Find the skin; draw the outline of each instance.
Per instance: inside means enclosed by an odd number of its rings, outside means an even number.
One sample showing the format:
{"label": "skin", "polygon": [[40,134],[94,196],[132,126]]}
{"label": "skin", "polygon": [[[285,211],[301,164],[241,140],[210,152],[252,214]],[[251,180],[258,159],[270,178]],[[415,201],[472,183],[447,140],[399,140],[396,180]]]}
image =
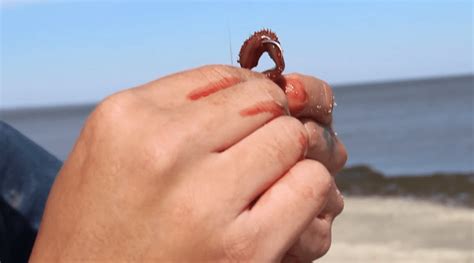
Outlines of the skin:
{"label": "skin", "polygon": [[[332,107],[332,91],[323,81],[307,76],[291,74],[285,78],[302,86],[307,94],[324,94],[326,99],[306,99],[303,107],[294,112],[291,105],[301,104],[285,94],[281,88],[261,74],[234,67],[216,65],[202,67],[168,76],[141,86],[120,92],[105,99],[88,118],[74,147],[59,174],[50,193],[38,236],[31,257],[31,262],[82,261],[110,262],[125,261],[149,262],[154,261],[178,262],[209,261],[308,262],[325,254],[329,248],[332,221],[342,211],[343,201],[332,176],[344,165],[347,155],[343,145],[333,134],[324,135],[325,128],[331,126],[329,113],[311,111],[318,102],[326,110]],[[241,114],[249,109],[257,109],[251,114]]]}

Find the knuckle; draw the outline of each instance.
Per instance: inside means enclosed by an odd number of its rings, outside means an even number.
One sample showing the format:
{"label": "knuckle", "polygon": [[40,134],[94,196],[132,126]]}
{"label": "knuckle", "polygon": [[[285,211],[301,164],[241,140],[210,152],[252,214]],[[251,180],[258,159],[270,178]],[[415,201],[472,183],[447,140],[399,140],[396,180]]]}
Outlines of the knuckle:
{"label": "knuckle", "polygon": [[339,214],[341,214],[344,208],[344,201],[342,196],[336,186],[332,190],[331,195],[327,203],[325,208],[320,215],[322,218],[326,218],[328,223],[333,221]]}
{"label": "knuckle", "polygon": [[[112,137],[116,139],[130,133],[135,129],[137,125],[129,125],[132,123],[136,124],[137,120],[136,116],[138,109],[134,97],[129,90],[126,90],[109,96],[99,103],[89,116],[85,123],[84,128],[85,131],[93,130],[97,136],[101,134],[108,137],[108,139],[112,139]],[[115,131],[112,133],[109,131]]]}
{"label": "knuckle", "polygon": [[272,140],[266,140],[262,147],[260,148],[263,156],[273,156],[267,160],[273,162],[275,158],[279,161],[279,163],[288,163],[290,159],[294,160],[292,156],[296,157],[301,155],[306,148],[308,137],[307,131],[302,123],[293,117],[285,116],[280,116],[272,121],[269,125],[272,125],[271,130],[275,132]]}
{"label": "knuckle", "polygon": [[171,171],[173,170],[180,161],[188,157],[189,143],[196,140],[193,136],[194,132],[192,129],[185,131],[186,127],[174,113],[167,111],[155,113],[162,116],[153,116],[152,123],[146,130],[142,130],[142,122],[137,127],[137,133],[141,134],[143,139],[149,141],[141,146],[140,154],[144,155],[142,159],[149,168],[162,174],[167,174],[172,175]]}
{"label": "knuckle", "polygon": [[313,260],[320,258],[326,254],[329,250],[332,242],[331,225],[332,224],[328,223],[323,225],[322,226],[318,231],[317,236],[319,242],[315,242],[310,248],[310,253]]}
{"label": "knuckle", "polygon": [[153,142],[143,146],[140,150],[140,154],[143,170],[148,170],[153,172],[149,174],[160,174],[168,176],[175,175],[170,171],[174,171],[174,167],[180,162],[181,152],[178,150],[181,149],[177,143],[167,142],[161,140],[157,137]]}
{"label": "knuckle", "polygon": [[[169,169],[177,162],[179,154],[179,149],[183,149],[184,142],[179,139],[171,139],[169,135],[172,131],[177,129],[178,125],[171,121],[167,121],[166,125],[162,125],[165,118],[172,119],[167,113],[159,111],[150,112],[130,91],[123,91],[105,98],[94,110],[86,123],[86,130],[91,136],[92,142],[100,142],[103,148],[105,143],[110,146],[109,150],[113,150],[115,155],[118,156],[117,149],[123,149],[123,153],[131,154],[130,158],[140,163],[145,170],[152,170],[156,171]],[[131,137],[137,138],[137,141],[143,142],[132,146],[130,142]]]}
{"label": "knuckle", "polygon": [[92,113],[89,119],[91,121],[96,121],[100,123],[110,123],[108,122],[116,120],[126,112],[129,98],[128,92],[124,92],[120,92],[112,95],[106,98],[102,101],[97,106]]}
{"label": "knuckle", "polygon": [[316,258],[319,258],[325,255],[329,250],[331,246],[331,242],[330,237],[326,237],[322,243],[317,254]]}
{"label": "knuckle", "polygon": [[336,207],[334,214],[334,218],[335,217],[342,213],[344,209],[345,204],[344,201],[344,200],[340,194],[338,194]]}
{"label": "knuckle", "polygon": [[348,154],[345,146],[341,143],[340,144],[337,161],[336,163],[337,171],[341,170],[344,166],[346,163],[348,159]]}
{"label": "knuckle", "polygon": [[326,200],[329,196],[330,190],[332,186],[332,181],[331,177],[327,171],[319,162],[307,159],[301,161],[294,167],[292,171],[298,174],[302,180],[298,185],[298,189],[296,193],[300,194],[303,199],[310,199],[320,203],[322,200]]}
{"label": "knuckle", "polygon": [[333,179],[331,175],[324,165],[321,163],[317,161],[311,160],[305,160],[305,164],[307,164],[307,169],[314,172],[311,173],[311,174],[310,178],[313,180],[311,184],[313,187],[317,188],[317,192],[318,192],[323,196],[328,196],[333,184]]}
{"label": "knuckle", "polygon": [[324,256],[329,250],[331,246],[331,235],[330,230],[326,229],[321,229],[318,233],[317,237],[319,241],[309,245],[308,250],[308,256],[306,256],[312,260],[315,260]]}

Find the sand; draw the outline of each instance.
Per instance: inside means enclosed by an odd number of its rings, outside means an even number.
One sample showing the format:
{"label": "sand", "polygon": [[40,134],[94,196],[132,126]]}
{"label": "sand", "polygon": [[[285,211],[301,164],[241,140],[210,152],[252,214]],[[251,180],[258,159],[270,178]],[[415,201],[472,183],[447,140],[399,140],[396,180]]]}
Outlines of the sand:
{"label": "sand", "polygon": [[353,197],[346,197],[344,211],[334,222],[332,246],[328,254],[315,262],[404,262],[419,262],[423,263],[440,262],[474,262],[474,209],[447,206],[424,201],[399,198]]}

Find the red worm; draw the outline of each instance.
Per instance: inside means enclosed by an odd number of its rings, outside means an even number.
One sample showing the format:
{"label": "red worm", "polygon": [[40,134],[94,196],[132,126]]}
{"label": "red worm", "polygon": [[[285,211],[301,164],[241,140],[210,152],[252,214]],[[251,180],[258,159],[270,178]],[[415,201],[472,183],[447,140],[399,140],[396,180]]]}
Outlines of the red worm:
{"label": "red worm", "polygon": [[285,67],[282,48],[281,49],[280,43],[276,34],[268,29],[264,29],[256,32],[247,39],[243,44],[240,51],[238,63],[239,62],[242,68],[252,69],[257,66],[260,58],[264,52],[267,52],[275,64],[274,68],[264,71],[263,74],[264,74],[273,81],[277,83],[281,80],[281,75]]}

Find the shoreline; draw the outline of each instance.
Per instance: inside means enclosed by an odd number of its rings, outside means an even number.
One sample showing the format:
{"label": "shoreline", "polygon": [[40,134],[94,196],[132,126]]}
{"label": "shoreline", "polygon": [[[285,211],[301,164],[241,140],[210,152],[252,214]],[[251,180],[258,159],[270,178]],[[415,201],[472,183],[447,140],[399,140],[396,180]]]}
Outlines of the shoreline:
{"label": "shoreline", "polygon": [[352,197],[400,197],[411,200],[422,200],[452,206],[458,206],[474,208],[474,172],[458,173],[437,173],[417,175],[412,175],[386,176],[380,172],[373,169],[370,166],[362,165],[345,168],[336,176],[336,182],[340,190],[345,196]]}
{"label": "shoreline", "polygon": [[[407,78],[393,79],[366,81],[358,81],[346,83],[331,83],[330,85],[338,92],[356,92],[360,91],[360,88],[365,89],[370,89],[375,88],[380,89],[381,86],[388,88],[394,86],[398,86],[410,84],[414,85],[429,82],[440,82],[438,81],[449,82],[455,80],[474,80],[474,72],[465,72],[465,73],[442,75],[413,77]],[[14,106],[0,106],[0,115],[4,114],[8,115],[17,112],[32,112],[43,111],[48,112],[60,110],[84,110],[82,109],[92,110],[101,101],[100,100],[96,101],[68,103],[69,104],[40,104],[25,106],[26,105]]]}
{"label": "shoreline", "polygon": [[418,77],[399,79],[390,79],[382,80],[366,81],[347,83],[337,83],[331,84],[332,87],[339,90],[342,89],[358,87],[365,87],[385,85],[396,85],[411,84],[415,84],[424,82],[429,81],[450,81],[460,79],[474,79],[474,73],[468,72],[469,73],[464,73],[448,75],[436,76],[430,76]]}

